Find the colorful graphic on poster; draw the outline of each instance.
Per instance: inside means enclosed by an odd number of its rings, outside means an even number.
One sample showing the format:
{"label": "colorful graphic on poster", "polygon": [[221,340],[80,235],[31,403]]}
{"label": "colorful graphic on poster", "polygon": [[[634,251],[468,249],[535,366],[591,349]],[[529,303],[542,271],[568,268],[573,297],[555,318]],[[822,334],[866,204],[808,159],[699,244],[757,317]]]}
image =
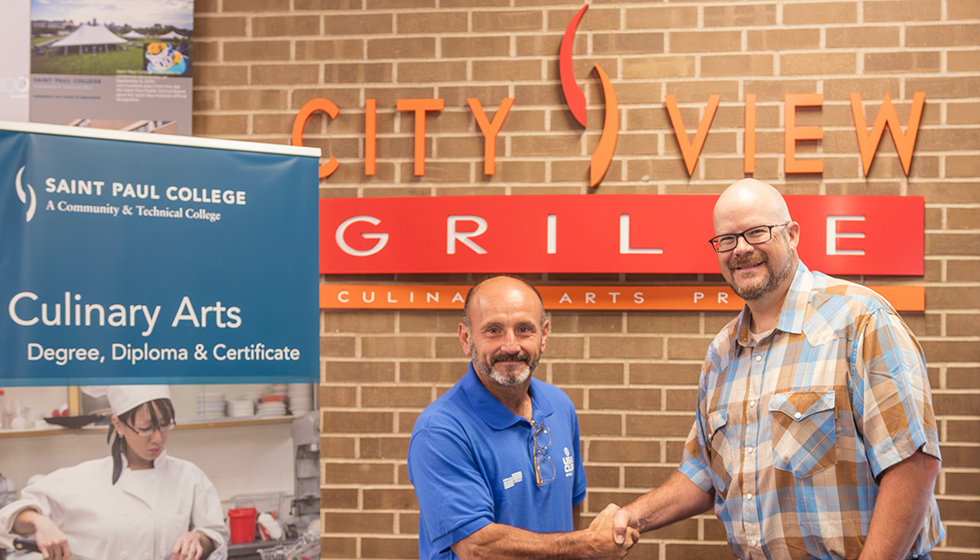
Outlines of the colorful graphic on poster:
{"label": "colorful graphic on poster", "polygon": [[134,383],[179,383],[190,378],[199,383],[310,382],[318,377],[317,164],[319,150],[257,144],[76,129],[47,125],[5,123],[0,130],[0,386]]}
{"label": "colorful graphic on poster", "polygon": [[31,76],[30,121],[74,126],[187,135],[191,134],[193,0],[162,2],[147,0],[107,3],[90,0],[31,0],[30,21],[30,70]]}

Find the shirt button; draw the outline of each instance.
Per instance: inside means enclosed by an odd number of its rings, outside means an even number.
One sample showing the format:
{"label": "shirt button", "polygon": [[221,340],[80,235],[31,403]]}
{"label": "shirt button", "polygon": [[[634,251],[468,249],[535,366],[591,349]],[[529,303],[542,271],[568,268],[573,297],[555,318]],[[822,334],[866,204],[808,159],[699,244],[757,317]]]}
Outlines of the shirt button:
{"label": "shirt button", "polygon": [[800,412],[796,412],[794,415],[794,418],[798,419],[802,417],[802,414]]}
{"label": "shirt button", "polygon": [[754,408],[756,405],[756,401],[754,400],[752,401],[750,401],[749,404],[750,408]]}
{"label": "shirt button", "polygon": [[749,542],[750,546],[754,547],[757,546],[758,542],[754,539]]}
{"label": "shirt button", "polygon": [[761,354],[757,354],[754,358],[754,359],[756,362],[760,362],[762,361],[762,357]]}
{"label": "shirt button", "polygon": [[754,450],[754,448],[750,447],[748,449],[747,447],[747,452],[749,455],[753,454]]}
{"label": "shirt button", "polygon": [[746,499],[747,501],[751,501],[753,499],[753,495],[750,493],[746,495]]}

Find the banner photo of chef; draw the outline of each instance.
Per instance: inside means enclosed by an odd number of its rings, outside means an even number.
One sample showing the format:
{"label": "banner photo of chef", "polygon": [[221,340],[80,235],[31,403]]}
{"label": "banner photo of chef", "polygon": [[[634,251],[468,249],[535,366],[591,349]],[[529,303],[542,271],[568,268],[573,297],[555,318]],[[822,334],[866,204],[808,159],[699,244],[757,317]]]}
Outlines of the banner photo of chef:
{"label": "banner photo of chef", "polygon": [[36,124],[0,123],[0,386],[108,385],[134,383],[309,383],[318,380],[318,273],[317,269],[318,149],[91,130]]}

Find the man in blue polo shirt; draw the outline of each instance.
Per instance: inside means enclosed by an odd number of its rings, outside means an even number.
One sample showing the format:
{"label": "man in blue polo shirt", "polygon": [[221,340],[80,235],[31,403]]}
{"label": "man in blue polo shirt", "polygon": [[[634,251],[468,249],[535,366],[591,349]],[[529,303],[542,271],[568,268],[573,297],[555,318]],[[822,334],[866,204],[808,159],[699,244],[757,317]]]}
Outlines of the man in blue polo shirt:
{"label": "man in blue polo shirt", "polygon": [[639,534],[634,532],[619,546],[612,539],[612,517],[618,507],[609,505],[586,530],[574,531],[586,492],[586,480],[581,455],[577,417],[572,402],[562,390],[531,377],[544,351],[550,329],[539,292],[520,278],[496,276],[478,284],[468,293],[458,334],[464,352],[472,359],[467,374],[451,389],[426,408],[415,423],[408,454],[408,469],[420,506],[419,547],[420,560],[482,557],[498,559],[573,558],[623,558]]}

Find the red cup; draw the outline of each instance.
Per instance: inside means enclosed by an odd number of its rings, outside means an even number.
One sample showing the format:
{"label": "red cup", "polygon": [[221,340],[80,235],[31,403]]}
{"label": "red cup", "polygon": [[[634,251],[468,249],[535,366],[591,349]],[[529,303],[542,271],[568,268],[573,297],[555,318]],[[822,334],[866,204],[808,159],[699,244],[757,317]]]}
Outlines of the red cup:
{"label": "red cup", "polygon": [[239,508],[228,510],[229,524],[232,544],[249,543],[255,541],[255,536],[257,512],[256,508]]}

